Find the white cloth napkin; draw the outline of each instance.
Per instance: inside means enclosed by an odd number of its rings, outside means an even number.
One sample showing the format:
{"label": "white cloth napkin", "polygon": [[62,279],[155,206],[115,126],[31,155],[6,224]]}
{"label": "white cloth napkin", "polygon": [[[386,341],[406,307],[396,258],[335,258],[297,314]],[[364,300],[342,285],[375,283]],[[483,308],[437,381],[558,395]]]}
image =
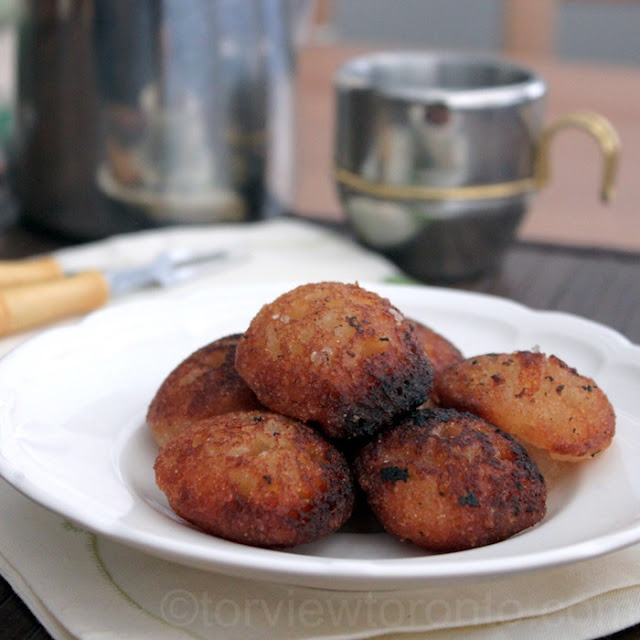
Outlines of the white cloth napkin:
{"label": "white cloth napkin", "polygon": [[[427,587],[419,590],[386,592],[337,592],[261,582],[213,574],[158,559],[80,529],[22,496],[4,481],[0,479],[0,571],[55,639],[176,639],[195,638],[225,640],[395,637],[399,638],[488,639],[594,638],[640,622],[640,545],[598,558],[564,567],[460,585]],[[130,235],[59,252],[59,258],[68,268],[119,267],[145,260],[162,248],[178,245],[200,249],[233,245],[244,251],[241,260],[186,287],[210,286],[214,282],[238,282],[292,279],[388,280],[401,276],[393,266],[336,235],[299,221],[280,220],[253,225],[191,229],[173,229]],[[22,336],[0,341],[0,354],[4,354],[26,337]],[[163,295],[155,290],[138,296]]]}

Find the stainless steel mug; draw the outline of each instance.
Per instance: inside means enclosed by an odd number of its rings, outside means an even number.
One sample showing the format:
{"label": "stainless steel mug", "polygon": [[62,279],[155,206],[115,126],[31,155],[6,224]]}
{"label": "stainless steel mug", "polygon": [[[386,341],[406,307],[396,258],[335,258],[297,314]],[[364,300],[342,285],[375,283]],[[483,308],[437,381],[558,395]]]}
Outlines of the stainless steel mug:
{"label": "stainless steel mug", "polygon": [[12,164],[13,183],[24,217],[50,230],[82,239],[166,224],[249,220],[280,214],[290,207],[293,173],[293,119],[294,27],[304,3],[299,0],[24,0],[19,21],[18,80]]}
{"label": "stainless steel mug", "polygon": [[605,200],[611,196],[618,154],[618,140],[614,129],[601,115],[584,112],[570,114],[545,128],[544,117],[545,81],[534,71],[503,60],[449,52],[378,52],[353,59],[340,68],[335,76],[336,104],[335,173],[338,191],[355,232],[365,244],[388,255],[409,274],[426,281],[453,281],[477,278],[496,269],[527,208],[530,197],[548,181],[547,147],[557,129],[567,126],[580,126],[596,137],[606,158],[602,189]]}

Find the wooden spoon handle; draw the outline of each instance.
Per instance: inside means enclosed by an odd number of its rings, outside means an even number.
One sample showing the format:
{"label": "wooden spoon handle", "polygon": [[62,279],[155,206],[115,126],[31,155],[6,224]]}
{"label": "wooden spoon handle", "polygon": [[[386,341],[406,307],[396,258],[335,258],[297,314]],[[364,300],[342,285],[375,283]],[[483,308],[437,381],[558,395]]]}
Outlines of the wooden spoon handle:
{"label": "wooden spoon handle", "polygon": [[52,280],[62,278],[64,274],[61,266],[57,260],[53,257],[43,257],[41,258],[33,258],[21,260],[0,260],[0,288],[27,284],[35,282]]}
{"label": "wooden spoon handle", "polygon": [[109,298],[109,285],[104,275],[98,271],[86,271],[75,275],[50,281],[6,288],[0,291],[0,336],[19,332],[71,316],[87,313],[104,305]]}

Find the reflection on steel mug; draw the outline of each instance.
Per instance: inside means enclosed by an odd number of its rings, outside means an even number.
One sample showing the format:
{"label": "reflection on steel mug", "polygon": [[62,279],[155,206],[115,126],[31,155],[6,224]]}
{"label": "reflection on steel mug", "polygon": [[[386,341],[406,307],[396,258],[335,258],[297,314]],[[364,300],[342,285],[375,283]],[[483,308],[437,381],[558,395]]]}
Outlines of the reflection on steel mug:
{"label": "reflection on steel mug", "polygon": [[496,271],[507,248],[512,241],[532,194],[546,185],[549,178],[549,145],[557,130],[573,126],[582,128],[597,140],[604,158],[602,197],[606,202],[612,197],[619,152],[619,139],[613,127],[604,117],[588,111],[574,112],[544,126],[545,82],[535,71],[498,59],[444,52],[382,52],[354,58],[340,68],[335,77],[336,104],[335,177],[339,194],[353,229],[364,244],[389,256],[408,274],[426,282],[447,282],[471,280]]}

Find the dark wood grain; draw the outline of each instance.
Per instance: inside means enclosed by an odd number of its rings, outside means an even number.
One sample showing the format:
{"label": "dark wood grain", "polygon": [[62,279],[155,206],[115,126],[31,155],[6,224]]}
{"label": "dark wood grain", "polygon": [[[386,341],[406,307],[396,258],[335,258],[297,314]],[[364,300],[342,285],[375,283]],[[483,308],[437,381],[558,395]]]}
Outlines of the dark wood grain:
{"label": "dark wood grain", "polygon": [[15,593],[7,582],[0,577],[0,637],[4,640],[47,640],[51,637],[29,609]]}
{"label": "dark wood grain", "polygon": [[493,278],[470,287],[474,289],[513,299],[535,309],[558,310],[582,316],[613,328],[635,343],[640,343],[640,254],[594,249],[571,248],[552,245],[532,244],[519,244],[510,251],[499,274]]}
{"label": "dark wood grain", "polygon": [[[502,270],[493,277],[461,288],[485,292],[509,298],[533,308],[557,310],[579,315],[609,326],[623,334],[632,342],[640,343],[640,254],[626,253],[596,249],[579,249],[550,245],[520,243],[513,247],[506,257]],[[0,636],[3,640],[24,639],[43,640],[50,637],[39,622],[4,580],[0,578]],[[13,229],[0,235],[0,257],[16,257],[50,250],[61,244],[59,240],[37,235],[24,229]],[[640,640],[640,624],[607,637],[611,640]],[[637,615],[640,621],[640,602]]]}

